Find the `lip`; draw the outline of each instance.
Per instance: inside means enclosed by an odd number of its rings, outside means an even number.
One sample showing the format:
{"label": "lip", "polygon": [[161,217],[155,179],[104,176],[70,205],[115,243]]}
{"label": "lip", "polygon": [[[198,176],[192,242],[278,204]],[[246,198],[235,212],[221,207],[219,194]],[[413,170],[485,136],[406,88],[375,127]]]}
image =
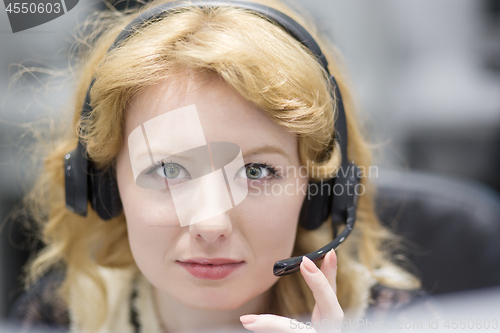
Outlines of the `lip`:
{"label": "lip", "polygon": [[222,279],[226,277],[233,272],[242,266],[245,262],[232,259],[224,258],[193,258],[188,260],[180,261],[175,261],[180,265],[196,278],[208,280],[217,280]]}
{"label": "lip", "polygon": [[185,260],[181,260],[180,262],[188,263],[192,263],[208,265],[211,264],[211,265],[215,265],[230,264],[243,262],[242,260],[238,260],[226,258],[208,258],[196,257],[198,258],[193,258]]}

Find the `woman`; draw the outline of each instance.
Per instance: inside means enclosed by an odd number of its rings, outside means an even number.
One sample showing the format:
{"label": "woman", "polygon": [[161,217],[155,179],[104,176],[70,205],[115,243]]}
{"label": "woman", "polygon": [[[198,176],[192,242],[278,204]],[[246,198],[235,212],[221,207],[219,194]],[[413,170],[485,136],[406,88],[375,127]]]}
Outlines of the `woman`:
{"label": "woman", "polygon": [[[45,159],[44,172],[27,200],[42,228],[42,238],[47,247],[28,265],[26,287],[38,282],[17,305],[17,309],[42,307],[44,315],[34,313],[23,320],[70,326],[74,332],[176,332],[225,326],[256,331],[288,331],[301,320],[316,323],[329,323],[328,327],[315,327],[316,331],[339,327],[343,319],[363,317],[369,306],[376,306],[376,290],[418,290],[419,281],[391,262],[387,245],[393,236],[377,220],[373,205],[373,191],[367,177],[361,177],[362,192],[358,198],[355,229],[338,250],[328,252],[319,268],[305,256],[300,265],[300,273],[283,276],[273,276],[271,269],[277,260],[307,254],[332,241],[333,230],[328,218],[317,230],[307,230],[298,224],[303,204],[310,193],[301,190],[311,180],[328,180],[338,171],[342,157],[334,138],[333,123],[336,113],[329,83],[321,63],[304,46],[282,28],[255,14],[234,6],[190,7],[149,22],[132,36],[109,50],[115,39],[139,13],[100,13],[92,19],[97,28],[88,39],[94,43],[81,63],[76,89],[72,123]],[[123,211],[107,223],[90,208],[85,218],[66,209],[64,194],[64,162],[81,137],[94,167],[111,172],[116,179]],[[340,90],[346,112],[349,158],[362,170],[370,169],[370,152],[357,123],[348,88],[336,52],[321,39],[310,24],[279,1],[261,1],[299,22],[318,41]],[[90,100],[93,112],[82,117],[81,108],[91,79]],[[192,192],[189,185],[222,169],[220,181],[199,182]],[[142,8],[142,12],[169,1],[157,0]],[[225,165],[240,158],[240,162],[230,173]],[[188,166],[190,157],[200,173],[196,176]],[[191,147],[207,147],[194,153]]]}

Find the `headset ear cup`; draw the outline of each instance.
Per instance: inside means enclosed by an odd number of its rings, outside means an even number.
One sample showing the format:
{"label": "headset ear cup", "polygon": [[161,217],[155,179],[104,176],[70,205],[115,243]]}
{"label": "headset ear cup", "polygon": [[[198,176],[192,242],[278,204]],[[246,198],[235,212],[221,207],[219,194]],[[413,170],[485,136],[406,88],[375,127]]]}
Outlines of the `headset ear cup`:
{"label": "headset ear cup", "polygon": [[117,216],[122,212],[122,205],[117,185],[116,178],[111,170],[109,169],[104,172],[100,170],[91,170],[90,176],[91,182],[91,190],[89,199],[93,208],[102,220],[108,220]]}
{"label": "headset ear cup", "polygon": [[331,204],[332,197],[333,183],[332,179],[327,181],[313,182],[309,182],[306,196],[303,203],[299,217],[299,224],[307,230],[314,230],[321,226],[321,225],[328,217],[331,211],[332,203]]}
{"label": "headset ear cup", "polygon": [[355,208],[357,204],[358,197],[357,193],[358,189],[357,187],[360,183],[360,169],[352,162],[344,162],[342,165],[342,175],[337,175],[335,178],[335,185],[341,188],[343,195],[341,195],[333,201],[332,210],[332,225],[335,227],[345,224],[348,217],[348,209]]}
{"label": "headset ear cup", "polygon": [[88,191],[88,169],[87,171],[88,163],[86,158],[83,154],[83,148],[80,142],[77,147],[72,151],[66,154],[64,158],[65,189],[66,203],[66,207],[71,211],[82,216],[86,216],[88,201],[87,203]]}
{"label": "headset ear cup", "polygon": [[117,217],[122,211],[123,207],[119,193],[116,177],[116,173],[115,172],[111,173],[110,171],[109,188],[109,192],[110,204],[109,206],[112,213],[113,217]]}

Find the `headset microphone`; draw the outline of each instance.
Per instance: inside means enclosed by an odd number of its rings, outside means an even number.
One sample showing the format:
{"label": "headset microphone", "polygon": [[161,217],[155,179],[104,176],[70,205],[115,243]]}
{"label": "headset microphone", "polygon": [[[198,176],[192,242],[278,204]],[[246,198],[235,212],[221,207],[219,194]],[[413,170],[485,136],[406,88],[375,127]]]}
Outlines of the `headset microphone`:
{"label": "headset microphone", "polygon": [[[303,227],[310,230],[314,230],[327,218],[329,213],[331,213],[332,228],[335,234],[333,241],[318,250],[305,255],[314,262],[321,260],[329,251],[338,247],[347,237],[351,233],[356,219],[357,195],[357,188],[360,183],[360,169],[353,163],[348,161],[347,156],[347,130],[345,112],[339,89],[333,76],[328,77],[334,86],[333,96],[336,102],[338,115],[336,122],[337,128],[335,134],[336,138],[340,143],[342,158],[342,162],[336,176],[329,181],[316,183],[322,190],[324,186],[329,189],[326,202],[322,202],[324,197],[321,189],[320,196],[311,200],[309,198],[309,190],[304,203],[299,220]],[[298,272],[303,256],[298,256],[278,261],[274,264],[273,275],[280,276]],[[336,229],[345,223],[345,228],[338,236],[336,233]],[[340,186],[340,195],[334,195],[334,190]],[[323,210],[323,219],[319,219],[318,215]],[[323,203],[323,207],[319,206]]]}
{"label": "headset microphone", "polygon": [[[331,215],[332,228],[334,232],[334,240],[318,250],[305,255],[313,261],[321,260],[330,250],[334,249],[344,241],[353,229],[356,218],[357,186],[360,182],[360,173],[358,167],[347,159],[347,127],[344,107],[338,86],[334,78],[329,73],[327,60],[321,51],[318,44],[302,26],[286,15],[272,8],[263,5],[241,1],[219,1],[201,0],[188,3],[184,1],[161,4],[144,12],[127,26],[116,39],[110,49],[111,50],[117,46],[139,28],[154,20],[158,20],[168,15],[193,6],[204,7],[232,6],[244,9],[263,17],[281,27],[313,53],[328,74],[330,83],[333,88],[332,96],[337,108],[337,118],[335,122],[335,137],[341,149],[342,163],[334,178],[327,181],[309,182],[309,188],[313,183],[321,189],[313,195],[308,191],[299,216],[299,224],[310,231],[316,229]],[[108,220],[119,215],[123,211],[115,176],[111,170],[98,170],[88,158],[83,144],[79,142],[77,147],[65,156],[65,177],[66,205],[68,209],[83,216],[87,215],[87,203],[90,201],[92,207],[103,220]],[[303,256],[298,256],[276,262],[273,271],[274,275],[281,276],[297,272],[301,263]],[[90,90],[94,81],[92,80],[87,93],[81,116],[87,119],[92,111],[90,104]],[[340,235],[335,234],[344,224],[345,226]],[[333,189],[337,189],[342,193],[336,194]]]}

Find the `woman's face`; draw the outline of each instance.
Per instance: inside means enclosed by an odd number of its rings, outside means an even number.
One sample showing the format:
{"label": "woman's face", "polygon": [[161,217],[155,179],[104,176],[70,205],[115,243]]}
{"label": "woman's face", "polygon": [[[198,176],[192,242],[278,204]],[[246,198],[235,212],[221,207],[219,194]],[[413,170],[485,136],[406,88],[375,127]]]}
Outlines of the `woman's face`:
{"label": "woman's face", "polygon": [[[124,143],[117,159],[117,181],[127,223],[130,246],[136,263],[144,275],[157,289],[168,294],[182,304],[191,308],[219,310],[235,309],[269,289],[278,279],[273,274],[273,266],[276,261],[290,257],[294,246],[299,214],[305,195],[308,179],[299,173],[298,141],[296,136],[275,123],[261,110],[243,98],[231,87],[220,80],[199,80],[171,78],[158,85],[147,88],[133,98],[127,111],[124,130]],[[129,154],[128,139],[131,132],[152,118],[195,104],[206,141],[235,143],[240,147],[245,165],[236,173],[239,183],[248,185],[248,194],[242,202],[223,213],[202,221],[181,227],[170,190],[145,188],[136,184]],[[230,266],[229,274],[221,277],[216,274],[218,269],[214,266],[196,266],[198,272],[216,272],[210,277],[192,274],[183,262],[193,258],[228,258],[242,263]],[[159,176],[186,177],[186,171],[176,166]],[[274,177],[272,172],[266,165],[273,167],[277,173]]]}

